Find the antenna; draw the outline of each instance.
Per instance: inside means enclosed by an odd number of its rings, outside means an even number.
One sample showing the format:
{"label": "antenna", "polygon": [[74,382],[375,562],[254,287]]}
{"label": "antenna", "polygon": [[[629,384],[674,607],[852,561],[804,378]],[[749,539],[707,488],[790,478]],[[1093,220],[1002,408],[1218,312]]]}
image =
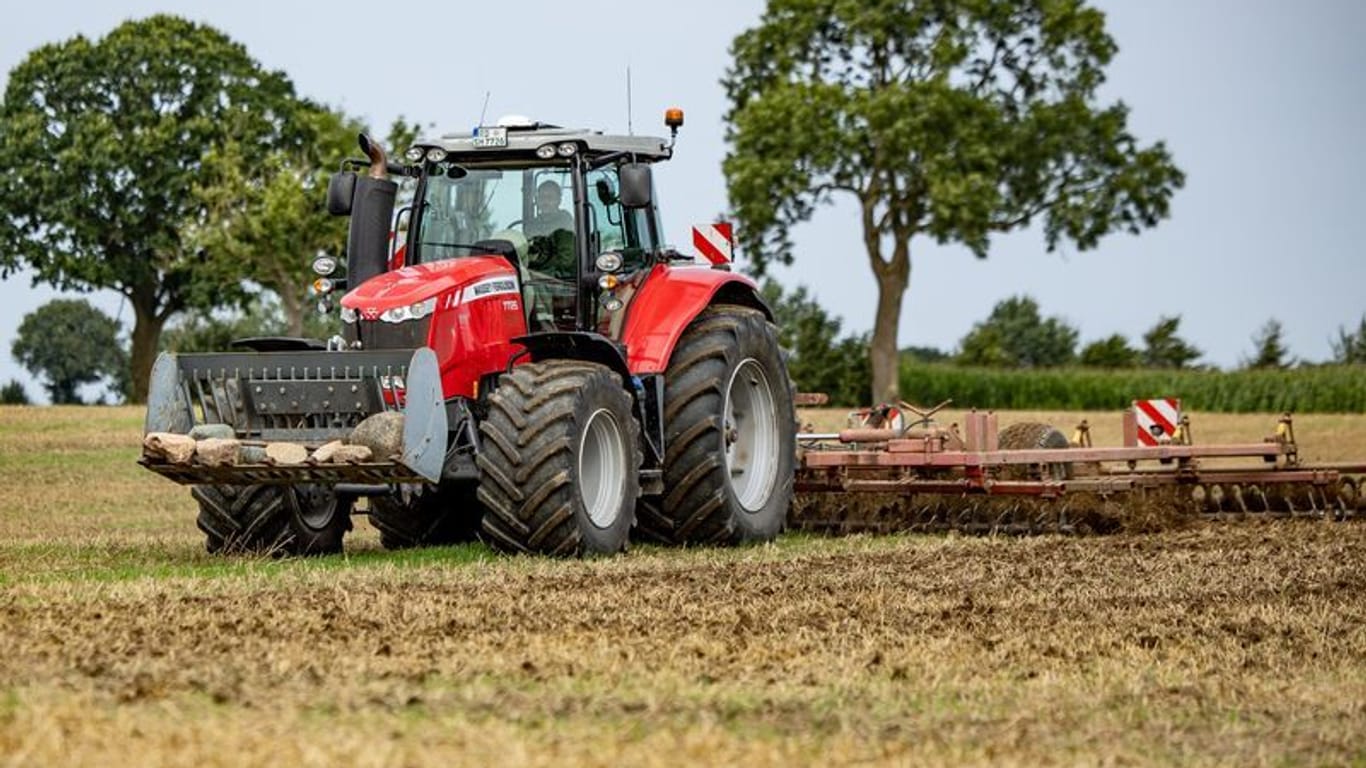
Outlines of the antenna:
{"label": "antenna", "polygon": [[486,93],[478,125],[484,125],[484,122],[491,94],[491,91],[486,91]]}
{"label": "antenna", "polygon": [[626,82],[628,114],[628,135],[633,135],[632,92],[631,69],[628,63],[626,70]]}

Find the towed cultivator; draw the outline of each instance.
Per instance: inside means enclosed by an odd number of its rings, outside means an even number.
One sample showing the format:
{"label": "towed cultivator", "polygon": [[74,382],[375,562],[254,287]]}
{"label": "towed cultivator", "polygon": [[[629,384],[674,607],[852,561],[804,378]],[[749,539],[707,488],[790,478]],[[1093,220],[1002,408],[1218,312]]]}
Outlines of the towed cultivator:
{"label": "towed cultivator", "polygon": [[[793,527],[826,532],[913,530],[955,530],[980,533],[1101,532],[1150,528],[1197,516],[1305,516],[1335,520],[1362,517],[1366,462],[1309,465],[1300,463],[1291,415],[1283,414],[1272,435],[1257,443],[1196,445],[1190,442],[1190,421],[1178,416],[1164,429],[1143,424],[1145,401],[1124,415],[1125,446],[1094,447],[1087,422],[1080,423],[1070,440],[1049,424],[1017,423],[999,431],[995,414],[969,412],[962,429],[934,427],[928,418],[947,404],[923,412],[903,403],[900,407],[921,416],[915,427],[903,427],[896,408],[860,412],[862,422],[874,424],[836,432],[801,434],[794,506],[789,521]],[[805,404],[818,404],[820,396],[799,396]]]}

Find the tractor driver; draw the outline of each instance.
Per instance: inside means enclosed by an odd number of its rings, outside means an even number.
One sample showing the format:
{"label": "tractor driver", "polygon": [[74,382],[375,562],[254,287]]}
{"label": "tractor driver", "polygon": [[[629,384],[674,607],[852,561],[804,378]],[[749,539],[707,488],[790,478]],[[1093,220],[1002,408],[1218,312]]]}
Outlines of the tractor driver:
{"label": "tractor driver", "polygon": [[562,202],[562,187],[554,180],[545,180],[537,187],[535,200],[536,204],[536,215],[524,225],[524,232],[531,241],[531,268],[537,271],[547,273],[559,279],[570,279],[575,275],[574,250],[574,220],[571,214],[560,207]]}
{"label": "tractor driver", "polygon": [[528,237],[545,236],[551,235],[557,230],[566,230],[572,233],[574,228],[573,216],[561,208],[562,190],[559,184],[552,180],[545,180],[538,186],[535,197],[536,207],[536,216],[529,221],[524,229]]}

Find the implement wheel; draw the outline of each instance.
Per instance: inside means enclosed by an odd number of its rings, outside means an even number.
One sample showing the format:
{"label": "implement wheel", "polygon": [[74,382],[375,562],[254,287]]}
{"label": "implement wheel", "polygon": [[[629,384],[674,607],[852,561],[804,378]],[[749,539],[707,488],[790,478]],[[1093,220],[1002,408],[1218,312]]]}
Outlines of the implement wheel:
{"label": "implement wheel", "polygon": [[[1023,422],[1010,425],[1001,430],[998,436],[998,448],[1004,450],[1066,449],[1070,447],[1070,442],[1064,434],[1053,426],[1043,423]],[[1070,463],[1060,462],[1047,465],[1047,477],[1043,477],[1043,472],[1022,466],[1007,467],[1002,470],[1002,475],[1014,479],[1034,479],[1067,480],[1073,476],[1073,469]]]}
{"label": "implement wheel", "polygon": [[791,387],[774,328],[760,311],[744,307],[720,306],[706,310],[687,328],[674,350],[666,373],[664,405],[665,437],[664,496],[642,503],[641,525],[648,536],[669,543],[735,543],[773,540],[785,526],[792,494],[795,457],[795,420]]}
{"label": "implement wheel", "polygon": [[632,404],[619,375],[604,366],[576,361],[548,361],[520,366],[500,377],[498,388],[490,395],[488,417],[479,425],[484,445],[477,461],[481,476],[477,496],[486,508],[482,523],[483,538],[504,551],[557,555],[610,554],[626,549],[639,490],[640,447],[638,426],[632,414]]}
{"label": "implement wheel", "polygon": [[426,546],[464,543],[476,540],[484,507],[478,500],[474,483],[426,492],[405,502],[395,496],[371,498],[370,522],[380,533],[382,546],[387,549],[399,549]]}
{"label": "implement wheel", "polygon": [[324,487],[309,485],[296,487],[271,485],[200,485],[191,490],[200,508],[197,523],[206,536],[206,548],[211,554],[264,553],[283,555],[319,555],[341,552],[343,536],[351,527],[350,517],[352,501],[340,498]]}

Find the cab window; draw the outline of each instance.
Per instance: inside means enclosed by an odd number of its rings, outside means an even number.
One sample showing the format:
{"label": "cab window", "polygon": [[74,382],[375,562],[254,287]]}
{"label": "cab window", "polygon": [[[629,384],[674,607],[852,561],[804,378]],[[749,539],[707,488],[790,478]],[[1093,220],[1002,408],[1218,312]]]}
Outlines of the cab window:
{"label": "cab window", "polygon": [[586,177],[589,202],[589,235],[594,257],[606,251],[616,251],[622,254],[625,273],[640,269],[656,249],[655,237],[650,225],[650,209],[626,210],[619,202],[618,172],[614,166],[591,171]]}

